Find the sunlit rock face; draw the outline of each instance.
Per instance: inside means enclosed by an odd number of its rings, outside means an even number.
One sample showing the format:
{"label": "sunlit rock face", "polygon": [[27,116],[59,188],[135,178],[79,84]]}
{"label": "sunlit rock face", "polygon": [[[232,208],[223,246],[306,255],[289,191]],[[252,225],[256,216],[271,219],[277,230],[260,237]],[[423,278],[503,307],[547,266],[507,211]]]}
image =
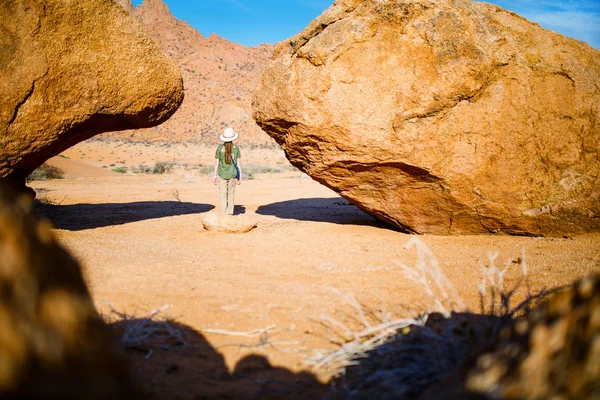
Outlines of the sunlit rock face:
{"label": "sunlit rock face", "polygon": [[151,126],[164,122],[179,106],[183,99],[183,87],[180,72],[143,30],[123,9],[111,0],[4,0],[0,8],[0,117],[0,176],[16,187],[23,186],[25,178],[44,161],[71,146],[101,132]]}
{"label": "sunlit rock face", "polygon": [[346,0],[336,2],[299,34],[277,45],[275,56],[254,93],[253,114],[258,124],[280,144],[293,164],[376,217],[408,232],[440,234],[503,233],[526,235],[564,235],[600,229],[600,52],[581,42],[558,35],[494,5],[463,0]]}

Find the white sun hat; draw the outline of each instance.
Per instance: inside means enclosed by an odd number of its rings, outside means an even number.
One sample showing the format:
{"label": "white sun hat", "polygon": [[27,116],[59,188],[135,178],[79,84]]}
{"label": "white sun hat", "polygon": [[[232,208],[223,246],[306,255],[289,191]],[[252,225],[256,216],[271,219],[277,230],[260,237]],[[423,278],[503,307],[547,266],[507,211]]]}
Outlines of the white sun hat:
{"label": "white sun hat", "polygon": [[229,127],[225,129],[223,134],[219,136],[219,139],[224,142],[230,142],[235,140],[238,138],[239,134],[234,131],[231,127]]}

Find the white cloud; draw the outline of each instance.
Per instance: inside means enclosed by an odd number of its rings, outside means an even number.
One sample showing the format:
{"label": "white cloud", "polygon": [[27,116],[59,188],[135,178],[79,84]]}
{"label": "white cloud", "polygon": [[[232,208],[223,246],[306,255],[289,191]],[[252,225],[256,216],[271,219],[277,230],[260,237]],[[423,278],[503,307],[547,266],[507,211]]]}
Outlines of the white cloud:
{"label": "white cloud", "polygon": [[559,12],[545,12],[527,17],[541,25],[541,26],[569,37],[584,41],[596,48],[600,50],[600,15],[591,13],[587,13],[575,11],[563,11]]}
{"label": "white cloud", "polygon": [[568,11],[564,12],[542,13],[535,16],[538,23],[560,29],[566,29],[586,32],[600,34],[600,16],[594,14]]}
{"label": "white cloud", "polygon": [[241,2],[237,0],[226,0],[231,3],[237,7],[245,11],[246,11],[250,12],[251,10],[246,5]]}
{"label": "white cloud", "polygon": [[592,10],[600,11],[600,5],[597,0],[509,0],[505,3],[511,3],[517,6],[528,7],[526,8],[541,10],[554,9],[566,11],[567,10],[583,10],[594,11]]}
{"label": "white cloud", "polygon": [[597,0],[487,0],[515,12],[525,17],[530,20],[538,23],[543,27],[569,37],[584,41],[597,49],[600,49],[600,2]]}

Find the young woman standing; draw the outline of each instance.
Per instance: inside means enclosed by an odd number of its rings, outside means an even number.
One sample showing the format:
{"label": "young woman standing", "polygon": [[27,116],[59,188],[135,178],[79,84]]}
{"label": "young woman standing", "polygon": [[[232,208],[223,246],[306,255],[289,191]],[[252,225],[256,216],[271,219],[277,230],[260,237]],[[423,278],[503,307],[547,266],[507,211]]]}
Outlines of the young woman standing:
{"label": "young woman standing", "polygon": [[213,178],[213,184],[218,185],[219,189],[220,211],[220,215],[233,215],[234,211],[234,204],[235,186],[241,184],[242,169],[240,160],[241,156],[239,148],[232,143],[240,136],[232,128],[227,127],[219,138],[224,143],[218,146],[215,156],[215,164]]}

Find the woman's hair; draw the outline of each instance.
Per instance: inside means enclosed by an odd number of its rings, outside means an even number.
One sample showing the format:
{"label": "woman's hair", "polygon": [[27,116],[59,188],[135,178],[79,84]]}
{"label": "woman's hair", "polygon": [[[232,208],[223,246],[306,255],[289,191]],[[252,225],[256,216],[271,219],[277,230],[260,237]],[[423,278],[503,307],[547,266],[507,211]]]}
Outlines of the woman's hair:
{"label": "woman's hair", "polygon": [[224,144],[225,152],[225,163],[227,164],[231,164],[231,162],[233,146],[232,142],[227,142]]}

